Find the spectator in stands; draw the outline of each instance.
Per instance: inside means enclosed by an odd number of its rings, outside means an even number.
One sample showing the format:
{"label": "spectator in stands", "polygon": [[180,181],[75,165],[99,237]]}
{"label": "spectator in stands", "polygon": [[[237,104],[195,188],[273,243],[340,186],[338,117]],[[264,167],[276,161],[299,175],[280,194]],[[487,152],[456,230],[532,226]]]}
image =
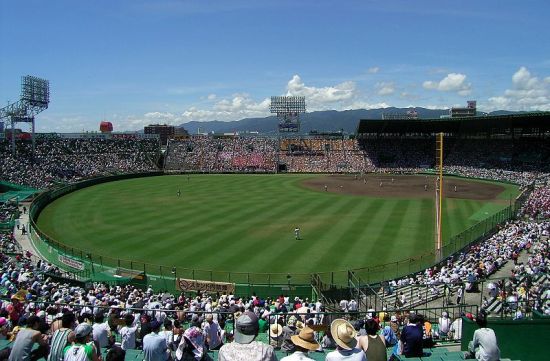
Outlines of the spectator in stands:
{"label": "spectator in stands", "polygon": [[47,361],[58,361],[63,360],[65,347],[73,342],[75,336],[72,330],[75,326],[76,320],[75,314],[71,312],[67,312],[63,314],[61,321],[61,327],[54,331],[50,341],[50,350]]}
{"label": "spectator in stands", "polygon": [[[9,356],[9,361],[25,361],[36,360],[47,355],[48,351],[48,340],[46,335],[44,335],[40,332],[41,324],[40,318],[35,315],[32,315],[26,321],[26,328],[22,328],[18,331]],[[35,343],[39,345],[38,349],[32,350]]]}
{"label": "spectator in stands", "polygon": [[151,332],[144,336],[143,341],[143,345],[144,361],[165,361],[169,359],[170,354],[167,348],[165,338],[161,335],[159,333],[161,326],[160,322],[154,320],[150,322]]}
{"label": "spectator in stands", "polygon": [[205,343],[205,339],[202,330],[196,326],[192,326],[185,331],[181,342],[176,351],[176,359],[183,361],[203,361],[210,360],[207,354],[207,351]]}
{"label": "spectator in stands", "polygon": [[224,344],[220,349],[218,356],[218,361],[256,360],[261,361],[270,361],[277,360],[273,347],[262,342],[254,341],[258,334],[258,317],[252,312],[246,311],[236,320],[235,327],[235,333],[234,338],[235,342]]}
{"label": "spectator in stands", "polygon": [[124,320],[125,326],[120,329],[121,343],[121,347],[123,350],[134,349],[136,348],[136,336],[138,327],[134,323],[134,316],[129,313],[125,315]]}
{"label": "spectator in stands", "polygon": [[451,338],[455,341],[460,342],[462,334],[462,316],[458,316],[452,323],[449,329],[449,338]]}
{"label": "spectator in stands", "polygon": [[286,326],[283,327],[282,332],[282,336],[283,342],[281,348],[283,351],[290,352],[294,352],[294,345],[291,340],[291,337],[298,334],[300,332],[297,328],[297,320],[296,316],[292,315],[288,318]]}
{"label": "spectator in stands", "polygon": [[93,338],[94,342],[97,342],[99,348],[104,348],[113,343],[111,337],[111,331],[109,326],[107,322],[105,322],[105,318],[104,313],[101,311],[95,314],[94,318],[94,322],[92,326],[93,330]]}
{"label": "spectator in stands", "polygon": [[397,336],[391,326],[392,325],[385,325],[383,329],[382,334],[383,336],[385,341],[386,347],[392,347],[397,344],[398,340]]}
{"label": "spectator in stands", "polygon": [[170,349],[173,347],[174,340],[173,327],[173,323],[171,319],[167,317],[166,317],[163,322],[163,330],[159,333],[165,338],[166,342],[167,348]]}
{"label": "spectator in stands", "polygon": [[276,323],[274,323],[270,326],[269,331],[269,344],[274,347],[275,350],[279,350],[281,347],[283,342],[283,338],[282,336],[283,332],[283,328],[280,324]]}
{"label": "spectator in stands", "polygon": [[441,338],[446,338],[450,330],[451,325],[451,321],[446,311],[443,311],[441,317],[439,317],[438,322],[438,333]]}
{"label": "spectator in stands", "polygon": [[218,350],[222,346],[221,331],[220,327],[217,321],[214,320],[212,314],[207,314],[205,318],[205,322],[203,328],[203,330],[206,335],[206,341],[209,350]]}
{"label": "spectator in stands", "polygon": [[105,361],[125,361],[126,351],[121,348],[122,347],[115,346],[110,349],[109,350],[106,355]]}
{"label": "spectator in stands", "polygon": [[336,350],[327,354],[326,361],[342,361],[346,360],[355,361],[367,361],[365,354],[362,350],[356,347],[357,345],[356,332],[352,325],[347,321],[343,319],[335,319],[331,324],[331,333],[337,346]]}
{"label": "spectator in stands", "polygon": [[93,331],[92,326],[86,323],[80,323],[75,330],[75,339],[73,343],[65,348],[64,353],[64,361],[98,361],[102,359],[98,356],[95,344],[92,342],[92,333]]}
{"label": "spectator in stands", "polygon": [[149,333],[151,332],[151,317],[147,314],[142,314],[140,317],[139,338],[137,342],[138,345],[142,345],[144,337]]}
{"label": "spectator in stands", "polygon": [[360,348],[365,352],[368,361],[384,361],[387,359],[386,350],[386,346],[384,336],[378,334],[379,329],[379,325],[376,321],[372,319],[366,320],[365,327],[367,335],[359,337],[358,342]]}
{"label": "spectator in stands", "polygon": [[408,324],[404,326],[401,332],[400,341],[400,347],[402,354],[408,357],[423,357],[423,330],[420,317],[419,318],[417,314],[411,313],[408,320]]}
{"label": "spectator in stands", "polygon": [[471,340],[468,347],[469,351],[466,355],[465,353],[465,358],[474,358],[481,361],[496,361],[500,360],[500,351],[498,347],[496,336],[494,332],[491,328],[487,328],[487,320],[486,313],[481,309],[476,318],[476,322],[480,329],[475,330],[472,341]]}
{"label": "spectator in stands", "polygon": [[281,359],[281,361],[293,361],[310,360],[314,360],[306,355],[310,351],[317,351],[320,347],[319,343],[315,340],[314,331],[308,327],[304,327],[299,333],[298,335],[292,335],[291,340],[295,346],[294,350],[295,350],[292,354]]}

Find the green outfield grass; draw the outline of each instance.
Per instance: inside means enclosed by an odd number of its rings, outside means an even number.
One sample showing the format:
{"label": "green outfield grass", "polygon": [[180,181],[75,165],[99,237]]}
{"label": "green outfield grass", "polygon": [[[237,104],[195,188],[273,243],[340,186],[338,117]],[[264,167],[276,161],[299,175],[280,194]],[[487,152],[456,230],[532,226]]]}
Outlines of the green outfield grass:
{"label": "green outfield grass", "polygon": [[[141,178],[105,183],[77,191],[62,197],[46,207],[39,216],[38,225],[43,232],[57,240],[94,254],[161,265],[201,269],[250,272],[316,272],[342,270],[382,264],[420,254],[433,249],[434,212],[433,199],[415,199],[377,198],[315,191],[301,186],[302,181],[315,175],[288,175],[201,175],[181,176],[168,176]],[[454,199],[445,199],[444,239],[460,232],[507,205],[506,201],[481,201]],[[506,185],[501,198],[506,199],[517,194],[517,186]],[[300,227],[303,240],[295,241],[293,231],[296,225]],[[176,195],[179,188],[181,196]]]}

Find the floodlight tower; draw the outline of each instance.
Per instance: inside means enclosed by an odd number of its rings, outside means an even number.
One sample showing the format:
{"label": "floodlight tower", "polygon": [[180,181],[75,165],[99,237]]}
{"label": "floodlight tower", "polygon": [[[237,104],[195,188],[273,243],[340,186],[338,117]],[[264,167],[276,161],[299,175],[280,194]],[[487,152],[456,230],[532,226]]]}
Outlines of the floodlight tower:
{"label": "floodlight tower", "polygon": [[0,109],[0,119],[7,119],[11,125],[11,135],[12,153],[15,157],[15,123],[31,123],[32,131],[32,150],[34,155],[35,145],[35,116],[48,108],[50,95],[49,86],[50,81],[33,76],[28,75],[21,77],[21,88],[20,101],[9,104],[5,107]]}

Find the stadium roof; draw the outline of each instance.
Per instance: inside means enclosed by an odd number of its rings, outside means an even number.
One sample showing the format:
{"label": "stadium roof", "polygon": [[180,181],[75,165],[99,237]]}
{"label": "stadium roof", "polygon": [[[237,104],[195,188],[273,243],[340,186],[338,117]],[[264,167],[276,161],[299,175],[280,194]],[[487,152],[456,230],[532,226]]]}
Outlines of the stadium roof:
{"label": "stadium roof", "polygon": [[522,134],[540,134],[550,132],[550,112],[536,112],[532,113],[521,113],[506,115],[444,118],[426,119],[411,119],[393,120],[371,119],[361,119],[358,125],[357,134],[431,134],[439,132],[457,134],[489,134],[518,132]]}

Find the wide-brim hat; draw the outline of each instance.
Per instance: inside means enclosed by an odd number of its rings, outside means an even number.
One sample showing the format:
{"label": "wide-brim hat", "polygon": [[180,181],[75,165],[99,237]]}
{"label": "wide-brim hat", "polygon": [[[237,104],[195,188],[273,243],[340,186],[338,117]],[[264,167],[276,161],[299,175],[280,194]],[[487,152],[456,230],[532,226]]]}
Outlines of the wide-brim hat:
{"label": "wide-brim hat", "polygon": [[292,343],[298,346],[311,351],[318,350],[320,346],[318,342],[315,340],[314,333],[313,329],[308,327],[304,327],[298,335],[291,336]]}
{"label": "wide-brim hat", "polygon": [[282,334],[283,330],[282,326],[279,324],[275,323],[270,326],[269,332],[269,336],[272,338],[276,338],[280,336]]}
{"label": "wide-brim hat", "polygon": [[331,333],[337,345],[343,348],[348,350],[353,349],[358,344],[356,339],[357,333],[352,325],[347,321],[343,319],[335,319],[331,324]]}

